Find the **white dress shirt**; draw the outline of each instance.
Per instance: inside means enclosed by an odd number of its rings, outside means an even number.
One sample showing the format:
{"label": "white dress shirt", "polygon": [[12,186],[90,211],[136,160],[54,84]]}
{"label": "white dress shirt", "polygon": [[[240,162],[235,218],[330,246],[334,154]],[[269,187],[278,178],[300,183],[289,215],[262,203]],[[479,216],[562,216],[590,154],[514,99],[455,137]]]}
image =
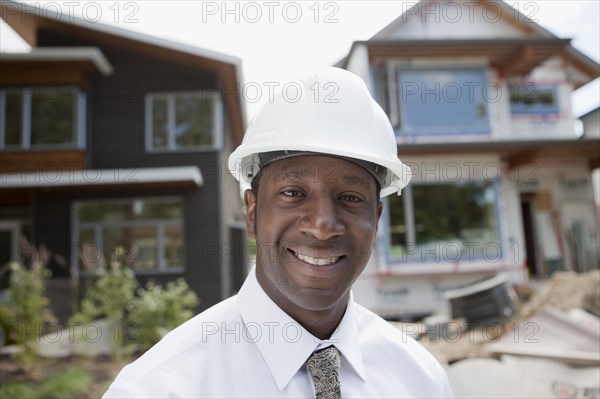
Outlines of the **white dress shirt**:
{"label": "white dress shirt", "polygon": [[268,297],[259,284],[253,269],[238,294],[216,305],[196,316],[168,334],[156,345],[134,362],[123,369],[105,394],[103,398],[180,398],[235,398],[315,398],[314,386],[306,365],[307,358],[316,350],[334,344],[342,354],[340,373],[342,398],[453,398],[445,372],[435,358],[419,344],[367,309],[355,303],[351,297],[343,319],[329,340],[323,341],[315,337],[284,312]]}

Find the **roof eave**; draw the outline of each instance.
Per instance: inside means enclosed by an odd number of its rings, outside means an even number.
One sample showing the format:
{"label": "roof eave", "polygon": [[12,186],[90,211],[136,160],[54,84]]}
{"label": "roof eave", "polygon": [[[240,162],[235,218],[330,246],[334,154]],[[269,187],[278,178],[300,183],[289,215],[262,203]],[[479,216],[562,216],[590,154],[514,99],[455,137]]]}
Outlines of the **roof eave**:
{"label": "roof eave", "polygon": [[231,125],[235,145],[241,143],[246,122],[245,104],[237,99],[242,98],[237,82],[242,82],[242,68],[241,58],[160,38],[114,26],[91,22],[75,16],[59,14],[52,8],[41,9],[37,7],[12,0],[0,0],[0,14],[5,22],[12,28],[29,44],[33,47],[37,47],[37,31],[41,28],[59,30],[63,27],[73,27],[98,34],[118,38],[120,43],[125,43],[123,39],[140,44],[148,51],[154,48],[162,51],[149,51],[154,55],[162,53],[166,56],[178,54],[200,60],[204,60],[203,65],[209,70],[214,70],[218,76],[225,81],[227,87],[233,87],[236,92],[226,96],[227,110],[233,119]]}
{"label": "roof eave", "polygon": [[111,75],[114,71],[113,67],[99,48],[95,47],[44,47],[42,48],[33,48],[30,52],[22,53],[1,53],[2,57],[2,62],[52,62],[59,61],[70,62],[87,61],[91,62],[102,75],[107,76]]}

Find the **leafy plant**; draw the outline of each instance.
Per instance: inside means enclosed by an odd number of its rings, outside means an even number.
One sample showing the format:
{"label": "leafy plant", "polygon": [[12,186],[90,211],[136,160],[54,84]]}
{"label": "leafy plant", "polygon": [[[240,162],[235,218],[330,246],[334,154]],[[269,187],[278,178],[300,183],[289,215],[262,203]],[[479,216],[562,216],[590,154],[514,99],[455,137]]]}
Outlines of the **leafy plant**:
{"label": "leafy plant", "polygon": [[160,340],[165,334],[193,316],[193,310],[200,301],[184,280],[181,278],[175,281],[168,282],[165,288],[152,282],[148,283],[145,288],[138,289],[138,296],[129,304],[129,320],[135,327],[135,339],[140,349],[147,349]]}
{"label": "leafy plant", "polygon": [[37,397],[36,390],[29,385],[21,382],[9,382],[7,383],[3,383],[0,387],[0,397],[4,399],[12,399],[33,398]]}
{"label": "leafy plant", "polygon": [[109,270],[99,277],[87,290],[85,298],[82,300],[80,310],[73,315],[71,322],[76,323],[89,323],[102,317],[105,317],[119,322],[123,322],[126,316],[125,311],[135,295],[135,291],[139,284],[131,270],[127,268],[123,268],[119,263],[113,262]]}
{"label": "leafy plant", "polygon": [[91,374],[87,371],[77,367],[71,367],[49,377],[41,386],[34,387],[31,383],[15,382],[9,382],[0,386],[0,397],[4,399],[19,399],[23,398],[40,399],[57,399],[77,397],[78,396],[83,397],[93,380]]}
{"label": "leafy plant", "polygon": [[[138,349],[145,350],[160,340],[164,334],[192,317],[195,306],[199,303],[199,299],[183,279],[168,282],[165,288],[153,282],[149,282],[142,288],[138,288],[139,284],[130,268],[123,267],[121,263],[113,260],[109,270],[99,268],[101,275],[87,290],[85,298],[81,301],[80,310],[70,319],[73,324],[85,324],[101,318],[108,318],[117,322],[118,337],[115,341],[117,358],[125,343],[135,342]],[[122,249],[117,248],[115,252],[118,255]]]}
{"label": "leafy plant", "polygon": [[59,399],[66,398],[70,398],[83,395],[88,389],[93,379],[89,371],[87,371],[78,367],[70,367],[48,379],[43,383],[38,392],[37,397],[42,398],[54,398]]}
{"label": "leafy plant", "polygon": [[[122,331],[122,327],[126,325],[126,311],[129,304],[135,295],[135,291],[139,284],[135,277],[133,272],[128,268],[122,267],[121,263],[117,261],[112,261],[109,270],[99,269],[101,274],[86,291],[86,295],[81,302],[80,309],[71,318],[70,323],[77,324],[85,324],[90,323],[101,318],[106,318],[115,321],[118,331]],[[121,333],[117,333],[112,343],[113,347],[113,356],[117,359],[121,358],[125,336]]]}
{"label": "leafy plant", "polygon": [[5,266],[10,273],[9,285],[6,295],[6,301],[0,304],[0,314],[2,318],[2,328],[7,340],[22,346],[23,350],[16,356],[27,372],[32,372],[36,365],[37,356],[35,350],[44,329],[45,323],[56,321],[48,307],[50,301],[46,296],[46,280],[50,275],[50,271],[45,267],[52,255],[44,245],[37,248],[24,239],[21,241],[22,248],[27,255],[22,257],[22,262],[12,262]]}

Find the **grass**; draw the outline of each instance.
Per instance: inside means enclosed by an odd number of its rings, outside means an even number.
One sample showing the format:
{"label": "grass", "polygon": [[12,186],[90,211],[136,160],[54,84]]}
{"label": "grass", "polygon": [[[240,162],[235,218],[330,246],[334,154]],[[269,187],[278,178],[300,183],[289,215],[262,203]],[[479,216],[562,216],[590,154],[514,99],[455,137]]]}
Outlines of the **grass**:
{"label": "grass", "polygon": [[14,382],[3,384],[0,388],[0,398],[5,399],[20,398],[43,399],[62,399],[80,396],[86,392],[92,382],[92,375],[87,371],[78,367],[70,367],[51,376],[37,387],[32,387],[31,384],[20,382]]}

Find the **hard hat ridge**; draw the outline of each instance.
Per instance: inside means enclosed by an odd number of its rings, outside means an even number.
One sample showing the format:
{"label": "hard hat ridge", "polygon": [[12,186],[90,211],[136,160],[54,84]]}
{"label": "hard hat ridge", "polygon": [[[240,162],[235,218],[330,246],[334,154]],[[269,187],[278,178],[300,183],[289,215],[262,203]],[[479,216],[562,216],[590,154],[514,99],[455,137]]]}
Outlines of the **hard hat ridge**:
{"label": "hard hat ridge", "polygon": [[[397,146],[394,131],[385,113],[372,97],[361,78],[343,69],[327,67],[311,75],[307,80],[297,80],[300,93],[296,95],[282,91],[276,95],[257,112],[249,124],[242,143],[229,157],[229,169],[240,183],[241,194],[250,187],[250,183],[265,163],[261,161],[260,154],[271,153],[279,153],[283,151],[316,153],[341,157],[353,161],[366,162],[383,167],[384,171],[373,175],[381,185],[381,197],[399,191],[409,182],[410,170],[397,158]],[[367,170],[373,174],[369,166]]]}
{"label": "hard hat ridge", "polygon": [[306,155],[321,155],[337,157],[353,163],[361,167],[371,174],[377,182],[379,189],[384,185],[387,174],[387,170],[381,166],[368,161],[325,153],[321,153],[308,151],[294,151],[285,150],[281,151],[266,152],[258,154],[259,158],[259,170],[276,161],[288,158]]}

